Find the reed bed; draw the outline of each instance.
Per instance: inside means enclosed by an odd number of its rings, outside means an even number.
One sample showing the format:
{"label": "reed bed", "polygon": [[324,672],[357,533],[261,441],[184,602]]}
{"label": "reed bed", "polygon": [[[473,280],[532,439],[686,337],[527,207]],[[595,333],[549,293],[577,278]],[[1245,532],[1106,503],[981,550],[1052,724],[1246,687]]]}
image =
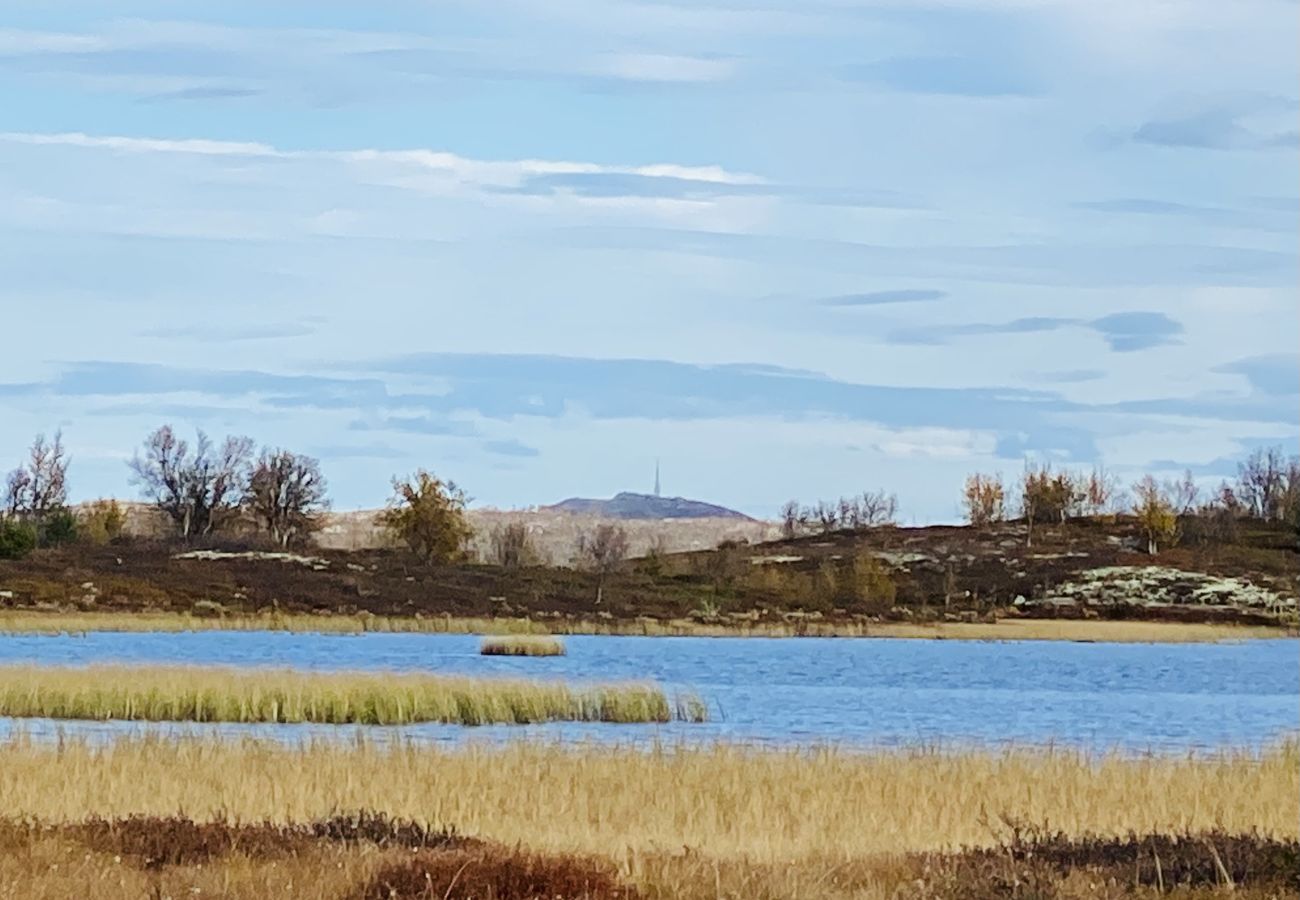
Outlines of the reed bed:
{"label": "reed bed", "polygon": [[366,809],[479,838],[546,852],[637,856],[630,872],[660,853],[682,853],[743,867],[788,867],[819,859],[831,867],[875,855],[997,845],[1009,836],[1011,822],[1028,823],[1075,835],[1115,836],[1217,830],[1294,840],[1300,836],[1300,743],[1292,741],[1260,753],[1228,752],[1196,756],[1099,756],[1064,750],[975,752],[916,750],[862,753],[836,749],[764,750],[728,745],[647,749],[510,743],[503,746],[310,742],[292,747],[265,741],[137,737],[99,744],[67,738],[55,744],[16,736],[0,742],[0,808],[9,816],[72,823],[90,816],[185,815],[201,820],[311,822],[347,810]]}
{"label": "reed bed", "polygon": [[558,637],[521,635],[519,636],[501,636],[484,638],[480,646],[481,655],[500,656],[549,657],[565,655],[567,651],[563,642]]}
{"label": "reed bed", "polygon": [[323,673],[215,668],[97,666],[84,668],[54,668],[34,666],[0,666],[0,716],[92,720],[389,725],[435,722],[471,725],[581,721],[627,723],[664,722],[677,718],[702,722],[708,713],[699,698],[682,695],[674,704],[658,686],[638,684],[610,684],[575,687],[565,683],[435,676],[416,674]]}
{"label": "reed bed", "polygon": [[974,640],[1048,640],[1141,643],[1183,643],[1297,637],[1296,628],[1224,624],[1050,619],[1004,619],[994,622],[885,623],[852,621],[825,621],[812,618],[771,621],[702,622],[691,619],[660,620],[645,618],[605,621],[559,618],[416,616],[272,613],[201,616],[180,612],[56,612],[13,610],[0,612],[0,634],[71,634],[100,632],[275,631],[330,634],[405,633],[484,635],[597,635],[773,638],[794,636]]}

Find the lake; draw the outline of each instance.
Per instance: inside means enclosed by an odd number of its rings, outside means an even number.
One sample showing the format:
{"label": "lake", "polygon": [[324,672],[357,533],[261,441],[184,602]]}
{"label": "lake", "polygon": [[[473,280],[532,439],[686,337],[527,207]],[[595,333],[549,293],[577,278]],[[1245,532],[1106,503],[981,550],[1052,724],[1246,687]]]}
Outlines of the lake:
{"label": "lake", "polygon": [[[1296,731],[1300,718],[1300,640],[1267,640],[1217,644],[1134,644],[858,639],[663,638],[584,636],[565,637],[568,656],[555,658],[480,657],[477,636],[413,634],[314,635],[271,632],[204,632],[200,633],[94,633],[83,636],[0,636],[0,662],[75,665],[92,663],[275,666],[320,670],[387,670],[586,681],[653,679],[671,690],[690,689],[708,702],[714,720],[704,725],[619,725],[559,723],[540,726],[469,728],[436,724],[364,729],[371,734],[437,741],[539,737],[544,739],[629,741],[732,740],[774,744],[834,743],[859,746],[1053,744],[1085,748],[1166,751],[1264,746]],[[156,730],[272,736],[355,735],[356,727],[248,725],[160,725],[0,719],[0,736],[17,730],[36,735],[117,733]]]}

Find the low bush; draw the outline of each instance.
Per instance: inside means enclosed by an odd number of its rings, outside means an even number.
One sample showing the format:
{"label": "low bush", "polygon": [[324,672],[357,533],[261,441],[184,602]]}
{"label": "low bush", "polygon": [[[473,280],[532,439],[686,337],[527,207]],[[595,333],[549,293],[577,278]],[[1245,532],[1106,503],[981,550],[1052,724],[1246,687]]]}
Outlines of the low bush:
{"label": "low bush", "polygon": [[26,523],[11,519],[2,519],[0,523],[0,559],[20,559],[25,557],[35,549],[37,542],[37,533],[34,527]]}
{"label": "low bush", "polygon": [[363,811],[302,823],[199,821],[183,816],[159,816],[137,815],[114,819],[97,817],[69,823],[48,824],[32,820],[0,820],[0,848],[9,853],[31,847],[36,841],[51,837],[74,842],[94,852],[114,855],[140,868],[155,869],[167,866],[202,865],[235,853],[251,859],[267,859],[302,853],[320,843],[373,846],[382,849],[468,848],[481,843],[475,839],[458,835],[453,829],[437,829],[377,812]]}
{"label": "low bush", "polygon": [[80,510],[77,520],[77,536],[83,542],[95,545],[106,544],[120,537],[125,526],[125,515],[116,500],[101,500],[86,505]]}
{"label": "low bush", "polygon": [[577,855],[542,854],[521,849],[487,846],[475,849],[423,852],[401,861],[384,866],[357,888],[346,900],[635,900],[640,894],[622,882],[610,862]]}

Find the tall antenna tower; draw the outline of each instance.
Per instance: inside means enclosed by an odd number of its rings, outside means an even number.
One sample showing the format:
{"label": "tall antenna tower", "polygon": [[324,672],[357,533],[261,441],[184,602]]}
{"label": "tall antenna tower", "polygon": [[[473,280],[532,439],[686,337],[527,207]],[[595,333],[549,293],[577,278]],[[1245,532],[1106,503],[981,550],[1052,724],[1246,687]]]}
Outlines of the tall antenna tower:
{"label": "tall antenna tower", "polygon": [[655,468],[654,491],[654,496],[657,497],[661,496],[660,465],[659,459],[656,458]]}

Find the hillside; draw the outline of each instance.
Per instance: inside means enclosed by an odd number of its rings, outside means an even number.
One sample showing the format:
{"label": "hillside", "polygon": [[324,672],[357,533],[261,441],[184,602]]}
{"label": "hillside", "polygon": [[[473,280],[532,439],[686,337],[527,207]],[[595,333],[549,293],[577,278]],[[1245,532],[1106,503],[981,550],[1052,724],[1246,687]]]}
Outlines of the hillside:
{"label": "hillside", "polygon": [[[487,558],[491,532],[506,523],[523,523],[542,558],[560,566],[571,562],[579,536],[603,522],[616,522],[627,532],[631,557],[641,557],[654,550],[671,553],[711,549],[724,541],[743,541],[755,543],[777,537],[780,529],[773,523],[752,519],[724,508],[701,504],[709,508],[722,510],[725,515],[676,518],[631,518],[561,510],[555,506],[521,510],[502,510],[491,508],[471,508],[466,513],[474,535],[470,549],[481,558]],[[328,512],[314,542],[320,549],[339,551],[382,550],[389,544],[375,520],[378,509]],[[139,538],[160,538],[165,532],[165,522],[146,504],[118,500],[126,515],[126,535]]]}
{"label": "hillside", "polygon": [[542,507],[542,512],[558,512],[594,516],[598,518],[632,520],[657,519],[690,519],[713,518],[755,521],[742,513],[716,505],[680,497],[668,497],[630,492],[621,492],[608,500],[581,498],[570,498],[550,506]]}
{"label": "hillside", "polygon": [[201,608],[211,615],[276,611],[326,614],[399,616],[524,617],[558,630],[600,627],[746,630],[775,624],[798,632],[855,633],[880,622],[991,621],[1000,618],[1076,618],[1295,625],[1300,584],[1300,560],[1292,531],[1257,523],[1230,544],[1193,544],[1147,556],[1131,522],[1079,521],[1056,527],[1036,526],[1033,545],[1027,547],[1023,525],[1010,523],[984,529],[965,527],[883,528],[752,544],[732,541],[720,548],[630,560],[604,583],[604,601],[597,605],[596,575],[568,568],[539,567],[508,571],[487,564],[424,568],[401,550],[322,551],[285,555],[234,547],[190,550],[146,540],[125,540],[103,547],[76,546],[38,552],[23,561],[0,562],[0,605],[12,609],[55,611],[191,611]]}

